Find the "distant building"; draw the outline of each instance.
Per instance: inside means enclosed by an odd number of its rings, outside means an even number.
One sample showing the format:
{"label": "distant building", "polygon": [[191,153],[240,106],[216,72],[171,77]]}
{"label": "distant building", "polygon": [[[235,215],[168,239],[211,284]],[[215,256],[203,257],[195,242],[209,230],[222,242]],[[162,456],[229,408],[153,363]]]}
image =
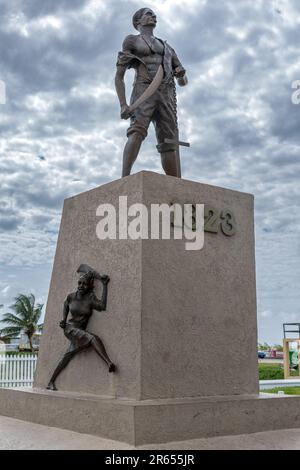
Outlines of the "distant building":
{"label": "distant building", "polygon": [[[19,340],[18,349],[20,351],[30,351],[31,349],[28,339],[27,335],[23,333],[20,336]],[[35,351],[38,351],[39,349],[41,334],[42,333],[35,333],[33,336],[32,340],[32,344]]]}
{"label": "distant building", "polygon": [[10,339],[6,339],[5,342],[5,348],[6,352],[12,352],[16,351],[17,352],[19,351],[18,346],[19,348],[19,339],[17,338],[12,338]]}
{"label": "distant building", "polygon": [[[26,334],[23,333],[18,337],[5,340],[5,350],[8,352],[31,351],[30,345]],[[39,350],[40,339],[41,337],[41,333],[35,333],[33,336],[32,341],[33,347],[35,351]]]}

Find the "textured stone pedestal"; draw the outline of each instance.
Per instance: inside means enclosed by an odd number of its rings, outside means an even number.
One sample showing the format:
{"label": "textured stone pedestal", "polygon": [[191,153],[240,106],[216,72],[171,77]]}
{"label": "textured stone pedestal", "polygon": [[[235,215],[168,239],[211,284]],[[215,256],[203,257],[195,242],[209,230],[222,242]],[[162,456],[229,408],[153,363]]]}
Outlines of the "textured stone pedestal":
{"label": "textured stone pedestal", "polygon": [[[258,393],[255,266],[253,210],[253,196],[225,189],[148,172],[142,172],[102,186],[66,200],[64,207],[47,306],[45,324],[40,350],[35,386],[45,388],[52,372],[68,343],[58,325],[66,295],[75,290],[78,277],[76,270],[81,263],[87,263],[100,272],[110,275],[107,312],[94,312],[87,328],[101,337],[118,369],[117,374],[108,374],[106,366],[92,350],[76,356],[57,380],[58,390],[97,394],[101,396],[137,399],[175,398]],[[218,234],[205,233],[204,249],[197,251],[186,251],[184,240],[99,240],[96,235],[96,226],[100,219],[95,213],[99,204],[111,204],[118,209],[120,196],[128,196],[128,204],[143,203],[150,209],[150,205],[174,202],[207,204],[220,210],[228,208],[234,213],[237,224],[236,236],[226,237],[220,230]]]}
{"label": "textured stone pedestal", "polygon": [[[142,172],[65,200],[47,307],[45,322],[33,392],[0,390],[0,414],[102,436],[137,444],[225,434],[233,434],[286,427],[294,427],[299,424],[292,414],[297,399],[283,399],[285,413],[273,416],[272,408],[276,399],[258,398],[258,385],[255,268],[253,209],[253,197],[247,194],[148,172]],[[204,247],[198,251],[186,251],[185,240],[99,240],[96,235],[96,226],[100,219],[96,215],[97,206],[109,203],[118,208],[120,196],[128,196],[128,204],[143,203],[149,208],[152,203],[206,204],[220,211],[230,209],[236,217],[236,235],[229,237],[222,233],[206,233]],[[100,272],[110,275],[107,311],[93,314],[87,329],[101,337],[117,369],[116,374],[108,374],[107,368],[94,351],[89,350],[76,356],[57,380],[58,392],[44,391],[52,372],[68,344],[58,324],[61,319],[63,303],[67,294],[75,290],[78,277],[76,270],[81,263],[87,263]],[[96,286],[96,293],[100,296],[100,286]]]}

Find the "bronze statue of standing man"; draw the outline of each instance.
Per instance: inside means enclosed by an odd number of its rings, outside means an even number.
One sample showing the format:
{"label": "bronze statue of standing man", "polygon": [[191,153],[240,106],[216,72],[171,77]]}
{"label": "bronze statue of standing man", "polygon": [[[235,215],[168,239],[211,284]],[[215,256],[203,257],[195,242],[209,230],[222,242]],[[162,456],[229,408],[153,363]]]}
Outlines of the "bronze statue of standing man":
{"label": "bronze statue of standing man", "polygon": [[[187,80],[185,71],[174,50],[164,41],[155,37],[153,32],[157,22],[155,13],[150,8],[142,8],[133,15],[133,25],[140,34],[127,36],[123,43],[123,50],[118,56],[115,84],[121,108],[121,119],[130,119],[130,126],[127,132],[128,139],[123,153],[123,177],[129,175],[139,152],[142,142],[146,138],[150,122],[154,124],[158,144],[157,149],[161,156],[162,166],[166,174],[181,178],[181,168],[178,147],[178,135],[176,89],[174,76],[180,86],[187,85]],[[135,79],[129,107],[127,106],[124,79],[125,73],[128,68],[135,68]]]}

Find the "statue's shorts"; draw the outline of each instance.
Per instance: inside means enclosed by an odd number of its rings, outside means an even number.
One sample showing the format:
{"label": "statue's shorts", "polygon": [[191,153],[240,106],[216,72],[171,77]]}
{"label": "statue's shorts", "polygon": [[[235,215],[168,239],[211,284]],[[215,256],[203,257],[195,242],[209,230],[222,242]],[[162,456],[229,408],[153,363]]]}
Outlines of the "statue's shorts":
{"label": "statue's shorts", "polygon": [[[177,143],[177,109],[175,83],[162,83],[156,92],[148,99],[141,104],[134,112],[131,118],[130,126],[127,132],[127,137],[138,132],[144,140],[147,135],[150,122],[153,122],[155,129],[157,141],[157,149],[159,153],[167,152],[176,150],[176,144],[169,143],[165,143],[165,139],[170,139]],[[133,104],[138,99],[150,84],[141,81],[135,83],[131,98],[130,104]]]}

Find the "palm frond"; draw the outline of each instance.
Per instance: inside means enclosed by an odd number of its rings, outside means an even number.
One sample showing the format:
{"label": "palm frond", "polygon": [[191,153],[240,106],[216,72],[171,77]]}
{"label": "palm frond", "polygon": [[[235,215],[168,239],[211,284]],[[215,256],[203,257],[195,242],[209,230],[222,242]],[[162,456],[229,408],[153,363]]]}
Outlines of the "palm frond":
{"label": "palm frond", "polygon": [[39,320],[42,314],[43,304],[37,304],[33,311],[33,317],[32,319],[35,324],[38,323]]}
{"label": "palm frond", "polygon": [[7,328],[0,329],[0,333],[1,337],[7,338],[11,338],[16,336],[19,335],[22,329],[18,327],[5,327]]}
{"label": "palm frond", "polygon": [[26,319],[31,318],[32,314],[32,302],[34,298],[35,297],[31,294],[27,296],[23,294],[19,294],[15,299],[15,302],[10,308],[14,310],[18,316],[19,315],[22,318]]}
{"label": "palm frond", "polygon": [[25,323],[22,319],[15,315],[11,313],[6,313],[5,315],[4,313],[2,320],[0,320],[0,323],[4,323],[9,324],[12,326],[14,326],[23,327]]}

